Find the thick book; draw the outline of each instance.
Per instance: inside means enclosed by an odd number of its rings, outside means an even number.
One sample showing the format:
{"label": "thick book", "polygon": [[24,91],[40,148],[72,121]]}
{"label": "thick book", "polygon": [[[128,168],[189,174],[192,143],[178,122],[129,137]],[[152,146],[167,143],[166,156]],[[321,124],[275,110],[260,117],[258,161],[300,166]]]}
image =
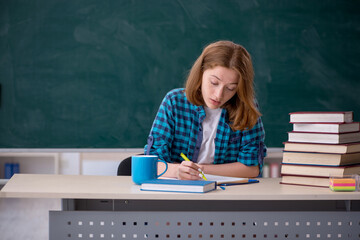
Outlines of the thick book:
{"label": "thick book", "polygon": [[283,163],[301,164],[320,165],[326,165],[337,166],[355,164],[360,164],[360,152],[356,153],[343,154],[331,153],[320,153],[298,152],[292,152],[284,151],[283,154]]}
{"label": "thick book", "polygon": [[155,191],[174,192],[178,192],[199,193],[205,193],[216,189],[216,182],[214,181],[191,180],[184,180],[162,179],[155,179],[153,180],[148,180],[141,184],[141,185],[140,189],[144,191]]}
{"label": "thick book", "polygon": [[321,133],[313,132],[309,133],[303,132],[297,132],[293,131],[288,133],[288,141],[291,142],[298,142],[317,143],[338,144],[348,143],[355,142],[359,142],[360,140],[360,131],[356,132],[346,133]]}
{"label": "thick book", "polygon": [[291,164],[287,164],[283,163],[281,169],[281,174],[284,175],[292,175],[309,176],[328,177],[331,175],[336,175],[341,176],[355,174],[360,174],[360,165],[335,166],[319,165]]}
{"label": "thick book", "polygon": [[360,142],[351,143],[343,144],[334,144],[312,143],[304,143],[288,142],[284,142],[284,150],[287,151],[309,152],[331,153],[349,153],[360,152]]}
{"label": "thick book", "polygon": [[346,122],[352,122],[353,120],[353,111],[328,112],[313,112],[309,111],[311,112],[295,112],[289,113],[290,117],[290,122],[294,123],[297,122],[301,123],[308,122],[335,122],[339,123]]}
{"label": "thick book", "polygon": [[353,132],[360,131],[360,123],[358,122],[353,122],[349,123],[294,123],[293,126],[293,131],[298,132],[315,132],[334,133],[340,133]]}
{"label": "thick book", "polygon": [[329,187],[329,177],[314,177],[308,176],[290,175],[282,175],[280,183],[284,184],[297,185],[307,186],[320,187]]}

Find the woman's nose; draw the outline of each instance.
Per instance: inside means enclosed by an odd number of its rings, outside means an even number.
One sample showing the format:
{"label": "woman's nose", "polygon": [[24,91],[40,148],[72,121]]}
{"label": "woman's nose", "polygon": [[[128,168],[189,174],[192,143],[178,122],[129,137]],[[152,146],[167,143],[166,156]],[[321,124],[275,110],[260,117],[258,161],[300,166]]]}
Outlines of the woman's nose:
{"label": "woman's nose", "polygon": [[219,100],[222,98],[223,92],[223,87],[218,87],[215,91],[215,95],[218,101]]}

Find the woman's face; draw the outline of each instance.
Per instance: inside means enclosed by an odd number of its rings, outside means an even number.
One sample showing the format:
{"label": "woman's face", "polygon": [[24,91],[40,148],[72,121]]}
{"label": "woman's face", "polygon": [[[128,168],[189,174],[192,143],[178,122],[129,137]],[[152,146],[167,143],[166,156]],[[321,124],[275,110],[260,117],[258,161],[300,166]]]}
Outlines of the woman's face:
{"label": "woman's face", "polygon": [[239,79],[238,73],[234,70],[220,66],[215,67],[210,69],[205,70],[203,74],[202,81],[201,89],[203,98],[206,105],[208,107],[211,109],[215,109],[219,108],[223,105],[235,95],[237,91],[237,87]]}

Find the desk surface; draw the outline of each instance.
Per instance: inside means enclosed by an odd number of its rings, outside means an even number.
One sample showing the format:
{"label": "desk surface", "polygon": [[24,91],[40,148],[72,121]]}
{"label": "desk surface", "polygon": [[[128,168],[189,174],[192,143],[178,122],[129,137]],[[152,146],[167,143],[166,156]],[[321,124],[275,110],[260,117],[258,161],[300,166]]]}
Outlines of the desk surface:
{"label": "desk surface", "polygon": [[285,185],[279,183],[280,179],[272,179],[270,178],[260,179],[260,183],[225,187],[226,190],[219,189],[205,194],[187,193],[153,192],[141,191],[139,186],[132,184],[131,177],[125,176],[99,176],[77,175],[53,175],[31,174],[15,174],[3,188],[0,192],[0,197],[11,198],[49,198],[72,199],[136,199],[159,200],[360,200],[360,192],[333,192],[329,189],[325,188]]}

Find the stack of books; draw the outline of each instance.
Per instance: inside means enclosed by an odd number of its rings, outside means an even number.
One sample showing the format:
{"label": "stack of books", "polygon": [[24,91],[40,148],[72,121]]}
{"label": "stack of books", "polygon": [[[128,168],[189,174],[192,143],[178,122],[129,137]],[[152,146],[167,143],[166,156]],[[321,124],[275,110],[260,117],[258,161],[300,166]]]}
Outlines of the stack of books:
{"label": "stack of books", "polygon": [[360,174],[360,122],[353,122],[353,111],[345,112],[298,112],[290,113],[290,121],[293,125],[293,131],[288,133],[288,141],[284,143],[284,150],[281,171],[281,183],[285,184],[304,185],[322,187],[329,187],[329,176],[334,175],[341,176],[355,174]]}

